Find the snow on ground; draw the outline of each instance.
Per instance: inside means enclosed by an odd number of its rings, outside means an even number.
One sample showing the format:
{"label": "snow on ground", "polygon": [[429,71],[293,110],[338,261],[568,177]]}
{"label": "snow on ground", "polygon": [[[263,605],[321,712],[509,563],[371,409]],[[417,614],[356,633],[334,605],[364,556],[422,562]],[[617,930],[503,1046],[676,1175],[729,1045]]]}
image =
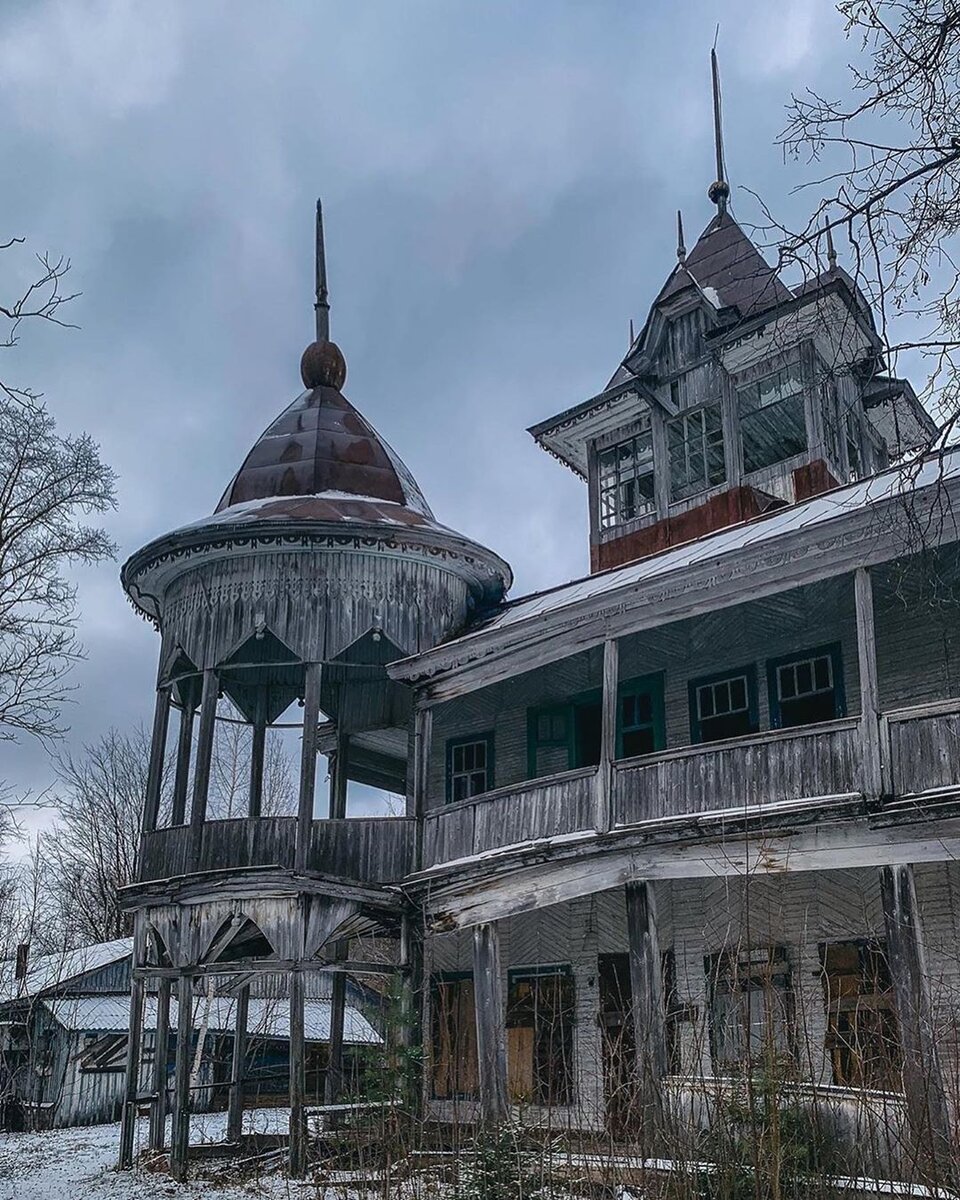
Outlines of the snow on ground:
{"label": "snow on ground", "polygon": [[[276,1167],[264,1168],[240,1182],[217,1180],[227,1169],[223,1159],[191,1164],[191,1180],[181,1185],[172,1181],[167,1174],[140,1169],[122,1172],[115,1170],[120,1124],[112,1124],[17,1134],[0,1134],[0,1200],[161,1200],[164,1196],[182,1200],[300,1200],[319,1200],[316,1184],[291,1183]],[[191,1117],[191,1144],[224,1140],[225,1114],[202,1114]],[[245,1113],[245,1131],[287,1132],[288,1110],[259,1109]],[[138,1152],[146,1147],[147,1121],[137,1122],[136,1139]]]}

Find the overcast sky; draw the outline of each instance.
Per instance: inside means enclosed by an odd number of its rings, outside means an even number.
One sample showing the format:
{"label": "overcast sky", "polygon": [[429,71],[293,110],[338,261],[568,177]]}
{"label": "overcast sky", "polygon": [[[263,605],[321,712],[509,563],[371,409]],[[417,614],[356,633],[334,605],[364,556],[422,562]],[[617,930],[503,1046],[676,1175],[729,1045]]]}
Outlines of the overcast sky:
{"label": "overcast sky", "polygon": [[[791,89],[842,87],[849,50],[833,6],[825,0],[513,0],[349,0],[221,0],[4,0],[0,7],[0,237],[25,236],[29,249],[70,255],[78,330],[30,329],[0,363],[5,377],[43,391],[64,430],[88,430],[119,475],[119,511],[108,519],[121,559],[78,576],[86,660],[76,671],[69,746],[149,719],[159,639],[129,608],[118,584],[118,563],[148,539],[210,512],[259,431],[300,392],[297,363],[312,330],[312,244],[314,198],[324,196],[333,334],[348,358],[346,393],[409,464],[439,519],[501,552],[515,567],[517,595],[587,571],[586,486],[534,445],[524,428],[597,392],[626,351],[629,318],[640,321],[675,260],[675,210],[683,207],[688,246],[713,213],[705,192],[713,176],[708,55],[718,19],[732,211],[745,221],[755,214],[747,186],[788,217],[809,202],[789,195],[805,170],[784,162],[774,143]],[[39,791],[53,778],[43,747],[0,745],[0,775]],[[7,298],[32,269],[28,254],[1,258],[0,298]]]}

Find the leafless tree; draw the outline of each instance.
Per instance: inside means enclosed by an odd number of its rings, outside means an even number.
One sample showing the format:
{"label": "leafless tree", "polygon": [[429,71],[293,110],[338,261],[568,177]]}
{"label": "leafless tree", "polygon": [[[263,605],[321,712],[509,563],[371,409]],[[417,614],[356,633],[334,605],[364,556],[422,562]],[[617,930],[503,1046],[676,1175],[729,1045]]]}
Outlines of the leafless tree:
{"label": "leafless tree", "polygon": [[960,415],[960,266],[957,239],[960,232],[960,0],[840,0],[837,5],[856,50],[846,97],[830,98],[809,90],[792,98],[781,143],[786,154],[813,165],[815,176],[802,187],[819,195],[808,224],[798,231],[773,223],[782,238],[781,263],[800,262],[809,270],[821,270],[827,249],[824,231],[828,225],[857,283],[877,312],[888,366],[894,367],[899,353],[912,349],[925,357],[929,372],[923,397],[941,422],[940,442],[948,440]]}
{"label": "leafless tree", "polygon": [[[211,784],[208,809],[211,819],[224,819],[247,815],[252,744],[252,730],[250,726],[232,721],[218,721],[211,767]],[[296,805],[296,789],[289,761],[280,739],[268,730],[265,745],[261,812],[264,817],[294,812]]]}
{"label": "leafless tree", "polygon": [[[14,740],[23,732],[48,740],[62,733],[61,710],[68,693],[67,673],[82,651],[76,637],[75,585],[64,574],[70,563],[96,563],[113,555],[115,548],[104,530],[83,519],[115,507],[114,474],[101,460],[98,447],[88,435],[66,436],[58,433],[55,420],[37,393],[0,377],[0,740]],[[11,303],[0,304],[0,349],[15,349],[22,324],[30,320],[65,324],[60,315],[62,306],[73,297],[60,290],[70,262],[40,256],[38,277]],[[14,252],[21,242],[17,238],[0,246],[0,250]]]}

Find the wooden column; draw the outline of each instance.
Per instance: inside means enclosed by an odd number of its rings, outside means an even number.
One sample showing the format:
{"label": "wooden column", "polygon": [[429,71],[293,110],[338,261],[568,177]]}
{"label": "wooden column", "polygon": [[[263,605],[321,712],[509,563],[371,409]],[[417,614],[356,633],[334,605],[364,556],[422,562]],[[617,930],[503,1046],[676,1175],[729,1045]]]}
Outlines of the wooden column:
{"label": "wooden column", "polygon": [[342,819],[346,817],[349,762],[349,736],[338,733],[336,749],[330,759],[329,784],[328,815],[330,819]]}
{"label": "wooden column", "polygon": [[182,1182],[187,1178],[189,1150],[190,1101],[190,1080],[192,1061],[191,1049],[193,1009],[193,991],[192,978],[185,974],[180,977],[178,984],[177,1029],[172,1127],[170,1155],[170,1172],[174,1179]]}
{"label": "wooden column", "polygon": [[289,978],[290,993],[289,1084],[290,1115],[289,1130],[289,1174],[291,1178],[302,1178],[306,1171],[306,1126],[304,1112],[306,1086],[304,1008],[304,981],[302,973],[298,970],[290,973]]}
{"label": "wooden column", "polygon": [[[412,913],[405,913],[401,919],[400,964],[404,970],[401,979],[401,1013],[400,1046],[407,1049],[422,1046],[422,1031],[423,1011],[422,1002],[424,973],[422,933],[419,910]],[[421,1055],[408,1056],[407,1067],[409,1073],[407,1093],[403,1098],[404,1107],[418,1114],[425,1099]]]}
{"label": "wooden column", "polygon": [[412,730],[412,760],[408,769],[407,815],[416,819],[413,864],[413,871],[423,867],[423,821],[428,806],[429,768],[432,745],[433,712],[429,707],[415,707]]}
{"label": "wooden column", "polygon": [[265,687],[261,686],[258,690],[256,705],[255,717],[252,728],[248,815],[255,818],[261,816],[266,742],[266,700]]}
{"label": "wooden column", "polygon": [[888,960],[893,983],[903,1060],[903,1080],[909,1124],[918,1151],[938,1183],[950,1188],[956,1182],[951,1115],[933,1020],[922,927],[918,907],[912,866],[904,864],[880,867],[880,885],[886,935]]}
{"label": "wooden column", "polygon": [[142,832],[146,834],[152,832],[157,828],[170,708],[170,690],[164,687],[157,690],[145,799],[142,822]]}
{"label": "wooden column", "polygon": [[144,1007],[144,983],[142,978],[134,975],[131,986],[129,1026],[126,1065],[124,1098],[121,1123],[119,1161],[119,1169],[128,1169],[132,1167],[141,1059]]}
{"label": "wooden column", "polygon": [[192,735],[195,710],[186,703],[180,710],[180,717],[175,777],[172,804],[171,825],[181,825],[185,823],[187,795],[192,747]]}
{"label": "wooden column", "polygon": [[[324,1103],[335,1104],[341,1096],[343,1083],[343,1053],[344,1025],[347,977],[344,971],[332,972],[331,991],[331,1013],[327,1068],[324,1083]],[[346,960],[347,945],[339,941],[334,948],[333,961],[342,962]]]}
{"label": "wooden column", "polygon": [[304,872],[308,867],[314,813],[317,749],[317,730],[320,708],[321,665],[316,663],[306,665],[305,676],[304,709],[299,791],[298,820],[296,848],[296,869]]}
{"label": "wooden column", "polygon": [[604,642],[603,673],[601,749],[600,760],[596,776],[595,827],[598,832],[608,832],[612,826],[612,805],[613,765],[616,755],[619,673],[618,641],[611,639]]}
{"label": "wooden column", "polygon": [[668,1070],[661,954],[658,935],[654,889],[650,881],[629,882],[625,887],[633,1021],[635,1038],[640,1101],[644,1123],[643,1136],[647,1145],[660,1107],[660,1083]]}
{"label": "wooden column", "polygon": [[167,1111],[167,1067],[169,1047],[171,979],[163,976],[158,982],[157,1003],[157,1021],[152,1079],[153,1099],[150,1106],[149,1133],[148,1146],[151,1151],[161,1152],[165,1144],[165,1126]]}
{"label": "wooden column", "polygon": [[505,1019],[500,962],[498,930],[493,922],[475,925],[474,934],[474,982],[481,1120],[493,1124],[501,1122],[507,1117],[509,1109],[507,1090]]}
{"label": "wooden column", "polygon": [[872,578],[868,568],[858,568],[854,576],[861,711],[860,727],[863,761],[863,785],[867,796],[880,796],[882,789],[879,705]]}
{"label": "wooden column", "polygon": [[249,1007],[250,985],[245,983],[240,989],[237,996],[237,1006],[234,1029],[234,1036],[231,1065],[231,1078],[228,1101],[228,1111],[226,1133],[227,1142],[238,1143],[242,1133],[243,1101],[243,1086],[244,1080]]}
{"label": "wooden column", "polygon": [[203,673],[203,680],[191,814],[191,858],[195,868],[199,865],[203,824],[206,818],[216,720],[218,683],[216,673],[213,669],[206,669]]}

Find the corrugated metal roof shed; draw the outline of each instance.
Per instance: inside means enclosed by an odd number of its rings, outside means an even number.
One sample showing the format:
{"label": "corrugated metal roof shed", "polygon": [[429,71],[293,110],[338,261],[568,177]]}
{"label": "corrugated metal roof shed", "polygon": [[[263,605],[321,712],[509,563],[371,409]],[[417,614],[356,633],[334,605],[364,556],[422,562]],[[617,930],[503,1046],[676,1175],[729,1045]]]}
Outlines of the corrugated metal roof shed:
{"label": "corrugated metal roof shed", "polygon": [[15,963],[13,959],[0,961],[0,1003],[27,998],[61,987],[77,977],[126,958],[132,953],[133,938],[124,938],[37,957],[29,961],[26,979],[19,985],[15,977]]}

